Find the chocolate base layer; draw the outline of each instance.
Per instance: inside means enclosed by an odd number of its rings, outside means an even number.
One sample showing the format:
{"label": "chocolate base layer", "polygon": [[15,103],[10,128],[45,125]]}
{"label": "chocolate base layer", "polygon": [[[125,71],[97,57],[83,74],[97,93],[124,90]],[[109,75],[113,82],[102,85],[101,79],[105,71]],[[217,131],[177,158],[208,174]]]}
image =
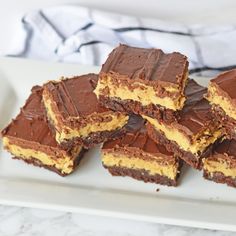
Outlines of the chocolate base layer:
{"label": "chocolate base layer", "polygon": [[[60,170],[53,166],[44,165],[41,161],[35,158],[28,159],[24,159],[20,157],[15,157],[14,155],[13,159],[21,160],[28,164],[32,165],[49,170],[54,172],[63,177],[64,177],[70,174],[63,173]],[[74,171],[78,165],[83,158],[85,153],[88,150],[84,149],[83,149],[74,161],[73,168]],[[74,172],[69,173],[71,174],[72,173]]]}
{"label": "chocolate base layer", "polygon": [[132,100],[122,100],[118,98],[114,99],[115,98],[111,98],[101,95],[99,95],[99,100],[103,106],[104,106],[109,109],[116,111],[124,112],[130,114],[130,113],[141,114],[149,116],[155,118],[159,120],[164,120],[168,123],[178,119],[178,112],[175,111],[170,109],[165,108],[161,106],[153,105],[143,106],[140,102]]}
{"label": "chocolate base layer", "polygon": [[123,177],[127,176],[131,177],[135,179],[144,181],[145,183],[148,182],[164,185],[171,186],[177,186],[177,182],[178,176],[173,180],[174,179],[169,179],[168,177],[156,174],[157,175],[149,175],[147,171],[143,170],[130,169],[126,168],[113,166],[111,167],[103,166],[110,172],[112,176],[123,176]]}
{"label": "chocolate base layer", "polygon": [[67,150],[76,145],[81,145],[87,149],[91,148],[99,144],[111,139],[115,139],[123,135],[126,131],[125,127],[122,128],[114,131],[103,131],[91,133],[90,135],[84,138],[79,137],[71,139],[65,142],[60,143],[59,145],[60,145],[62,149]]}
{"label": "chocolate base layer", "polygon": [[177,155],[189,165],[194,168],[197,169],[201,170],[203,165],[202,160],[202,158],[207,157],[212,153],[213,147],[215,145],[210,145],[202,154],[198,155],[194,155],[193,153],[185,151],[180,148],[176,142],[168,140],[165,136],[165,135],[160,132],[157,131],[151,124],[147,122],[146,127],[147,125],[147,130],[150,137],[156,142],[161,144],[165,146],[167,150],[176,154]]}
{"label": "chocolate base layer", "polygon": [[214,105],[213,104],[212,109],[213,111],[216,117],[215,117],[224,128],[225,130],[225,135],[230,139],[236,139],[236,120],[235,120],[227,115],[226,114],[222,108],[218,106]]}
{"label": "chocolate base layer", "polygon": [[210,173],[206,171],[203,172],[203,177],[206,179],[213,181],[217,183],[227,184],[227,185],[232,187],[236,187],[236,178],[228,177],[223,174],[224,173],[218,172]]}

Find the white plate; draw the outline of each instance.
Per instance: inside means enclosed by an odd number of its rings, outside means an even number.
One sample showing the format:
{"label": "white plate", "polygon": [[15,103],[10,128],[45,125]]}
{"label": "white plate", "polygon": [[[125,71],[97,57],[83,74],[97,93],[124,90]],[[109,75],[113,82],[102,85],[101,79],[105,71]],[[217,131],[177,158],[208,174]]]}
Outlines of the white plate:
{"label": "white plate", "polygon": [[[0,145],[0,203],[5,204],[32,207],[36,207],[87,213],[91,214],[102,215],[169,224],[236,231],[236,189],[230,188],[224,185],[213,183],[202,178],[202,173],[191,169],[185,169],[181,177],[181,185],[176,188],[143,183],[127,177],[113,177],[101,166],[99,148],[90,150],[75,173],[70,176],[63,178],[49,171],[31,166],[16,160],[12,160],[9,154],[2,150],[2,145]],[[95,67],[38,62],[28,60],[9,58],[1,58],[0,63],[0,128],[4,127],[9,120],[19,112],[19,107],[23,105],[30,92],[31,87],[36,84],[41,84],[48,80],[56,79],[62,75],[69,76],[92,72],[96,72],[100,69]],[[207,86],[207,80],[203,78],[196,79],[203,84]],[[157,187],[161,191],[156,192]]]}

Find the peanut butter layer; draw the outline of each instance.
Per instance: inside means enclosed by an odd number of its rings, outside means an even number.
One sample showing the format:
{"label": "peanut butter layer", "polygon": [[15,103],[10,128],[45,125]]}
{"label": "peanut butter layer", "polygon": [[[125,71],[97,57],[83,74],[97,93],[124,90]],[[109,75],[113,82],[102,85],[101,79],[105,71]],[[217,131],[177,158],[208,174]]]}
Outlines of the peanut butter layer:
{"label": "peanut butter layer", "polygon": [[213,131],[212,131],[206,127],[206,129],[202,132],[195,135],[197,136],[192,136],[191,139],[181,130],[180,130],[172,125],[169,125],[161,123],[157,120],[146,116],[143,116],[150,124],[154,126],[157,131],[161,131],[165,136],[168,140],[173,141],[179,145],[179,147],[185,151],[190,152],[193,154],[201,154],[209,145],[213,143],[219,138],[222,136],[222,130],[217,128]]}
{"label": "peanut butter layer", "polygon": [[236,141],[234,140],[227,140],[229,139],[225,140],[220,144],[216,147],[212,155],[208,158],[204,159],[203,163],[203,170],[212,176],[216,173],[220,173],[222,174],[226,177],[236,178]]}
{"label": "peanut butter layer", "polygon": [[208,146],[213,143],[224,134],[221,126],[215,121],[214,116],[211,111],[211,108],[208,102],[204,97],[207,89],[197,84],[194,80],[190,80],[186,88],[186,92],[187,98],[186,103],[183,109],[179,113],[179,119],[171,123],[167,123],[164,121],[160,121],[151,117],[144,115],[143,116],[157,131],[163,133],[168,140],[173,141],[183,150],[197,155],[201,155]]}
{"label": "peanut butter layer", "polygon": [[227,116],[236,120],[236,70],[235,68],[234,70],[228,71],[217,76],[216,78],[212,79],[208,88],[208,93],[206,98],[207,98],[212,105],[215,105],[220,107],[225,112]]}
{"label": "peanut butter layer", "polygon": [[204,165],[204,170],[211,174],[212,175],[217,172],[219,172],[223,174],[225,176],[229,177],[236,178],[236,167],[232,168],[229,167],[229,163],[225,160],[220,158],[216,160],[205,160]]}
{"label": "peanut butter layer", "polygon": [[112,51],[104,65],[102,67],[99,77],[99,81],[95,91],[97,96],[106,96],[115,99],[119,99],[126,100],[130,99],[139,102],[144,106],[147,106],[152,104],[162,106],[169,109],[175,110],[179,110],[183,107],[185,99],[184,93],[184,89],[188,79],[188,62],[186,57],[176,52],[168,54],[163,53],[163,51],[158,49],[147,49],[131,47],[125,45],[121,45]]}
{"label": "peanut butter layer", "polygon": [[112,140],[105,142],[102,148],[102,162],[105,167],[109,169],[110,167],[121,168],[132,170],[140,171],[140,172],[144,171],[150,176],[164,176],[171,180],[176,180],[179,172],[180,164],[178,157],[171,153],[166,150],[164,146],[155,143],[148,135],[144,125],[144,121],[140,117],[136,117],[132,124],[130,124],[125,135],[115,140]]}
{"label": "peanut butter layer", "polygon": [[37,86],[32,88],[32,92],[18,116],[2,131],[3,143],[4,148],[12,154],[12,155],[29,163],[35,164],[35,160],[37,160],[37,164],[46,168],[54,170],[62,175],[70,174],[75,168],[79,161],[83,152],[82,146],[76,146],[66,151],[60,148],[56,141],[54,136],[49,128],[46,118],[45,110],[42,101],[42,87]]}
{"label": "peanut butter layer", "polygon": [[[118,82],[112,79],[112,77],[103,77],[103,78],[99,80],[98,84],[95,91],[94,91],[99,98],[100,95],[105,96],[107,96],[112,99],[131,100],[135,101],[140,102],[143,107],[148,106],[152,104],[155,105],[159,105],[168,109],[174,110],[178,110],[182,108],[185,100],[184,96],[174,99],[171,97],[165,96],[167,97],[159,97],[156,93],[155,89],[151,86],[145,85],[139,82],[134,82],[130,85],[125,85],[121,82],[123,81],[118,81]],[[107,88],[109,88],[109,92],[108,90]]]}
{"label": "peanut butter layer", "polygon": [[143,170],[143,169],[149,173],[149,175],[160,175],[165,176],[172,180],[176,179],[177,173],[178,175],[178,170],[176,165],[162,165],[155,160],[144,160],[139,158],[135,158],[131,156],[122,154],[110,153],[108,153],[104,152],[102,158],[102,162],[104,166],[109,167],[113,167],[113,166],[131,169],[139,170]]}
{"label": "peanut butter layer", "polygon": [[49,118],[55,128],[56,134],[56,139],[58,143],[63,143],[75,138],[79,138],[84,139],[95,133],[100,132],[115,131],[122,128],[128,122],[128,116],[119,112],[113,112],[101,106],[98,101],[96,96],[93,91],[97,84],[98,76],[94,74],[89,74],[68,79],[63,79],[59,81],[51,81],[44,85],[43,99],[47,112]]}
{"label": "peanut butter layer", "polygon": [[73,150],[73,156],[69,155],[62,152],[57,152],[58,156],[56,159],[54,155],[45,153],[47,152],[36,150],[31,148],[27,148],[19,146],[18,144],[14,144],[15,140],[12,142],[11,138],[9,138],[5,137],[4,139],[3,137],[3,144],[6,150],[12,154],[12,155],[24,160],[31,160],[32,158],[36,159],[41,162],[44,166],[54,167],[59,170],[62,174],[70,174],[74,169],[74,158],[76,158],[80,153],[82,149],[81,145],[76,149],[78,150]]}

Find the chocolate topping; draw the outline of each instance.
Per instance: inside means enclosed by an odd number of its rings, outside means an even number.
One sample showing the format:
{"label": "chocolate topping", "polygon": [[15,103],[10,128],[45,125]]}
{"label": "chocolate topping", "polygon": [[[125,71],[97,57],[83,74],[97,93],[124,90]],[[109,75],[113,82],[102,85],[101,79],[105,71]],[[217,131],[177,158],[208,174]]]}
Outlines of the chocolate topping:
{"label": "chocolate topping", "polygon": [[118,139],[112,140],[105,142],[102,149],[112,149],[116,147],[116,146],[121,147],[131,147],[138,148],[144,151],[144,152],[156,154],[160,154],[173,157],[173,154],[167,151],[163,145],[156,144],[152,139],[148,136],[144,121],[141,117],[134,115],[133,115],[128,124],[126,127],[127,128],[127,132],[125,135]]}
{"label": "chocolate topping", "polygon": [[[30,95],[20,112],[17,116],[2,132],[2,136],[8,138],[9,144],[5,145],[5,148],[14,155],[14,150],[13,153],[10,149],[11,145],[15,145],[20,148],[31,150],[33,150],[33,156],[30,157],[24,158],[21,155],[13,157],[16,159],[20,159],[30,164],[48,169],[53,171],[63,176],[70,174],[74,170],[79,163],[82,158],[85,151],[85,148],[80,149],[81,146],[73,146],[65,150],[60,147],[57,143],[54,135],[50,128],[46,118],[46,111],[43,104],[42,97],[43,88],[39,86],[34,86]],[[40,156],[40,151],[47,155],[56,162],[56,159],[61,158],[68,156],[71,158],[70,162],[71,172],[69,170],[65,172],[63,170],[64,167],[61,168],[56,165],[51,165],[43,162],[40,158],[36,158],[36,154]],[[23,151],[21,154],[24,155]],[[60,165],[60,161],[58,164]]]}
{"label": "chocolate topping", "polygon": [[2,136],[9,136],[33,142],[52,147],[58,147],[57,143],[52,133],[49,128],[45,115],[45,110],[42,101],[42,87],[38,86],[32,87],[32,92],[30,96],[27,100],[23,108],[22,107],[20,113],[2,132]]}
{"label": "chocolate topping", "polygon": [[152,84],[166,83],[171,84],[175,84],[179,85],[184,77],[185,73],[187,69],[188,65],[187,57],[177,52],[166,54],[160,49],[148,49],[142,48],[130,47],[126,45],[120,45],[111,52],[107,60],[103,66],[102,65],[101,73],[108,73],[117,74],[126,78],[133,79],[139,79],[147,81]]}
{"label": "chocolate topping", "polygon": [[214,117],[211,111],[211,106],[210,106],[208,101],[204,98],[204,94],[206,94],[207,89],[203,87],[198,84],[192,79],[190,79],[186,88],[185,93],[185,94],[187,98],[184,108],[178,114],[179,117],[178,122],[174,122],[173,125],[174,126],[179,129],[184,131],[187,135],[194,135],[200,132],[206,128],[208,125],[210,129],[210,124],[214,123]]}
{"label": "chocolate topping", "polygon": [[93,92],[97,84],[98,80],[98,75],[94,74],[88,74],[86,75],[78,76],[71,78],[67,79],[63,79],[59,82],[51,81],[44,85],[44,88],[48,90],[53,99],[57,104],[59,110],[64,117],[68,117],[87,116],[91,114],[96,112],[100,113],[108,110],[100,105],[95,94]]}
{"label": "chocolate topping", "polygon": [[233,100],[235,100],[236,98],[236,69],[235,69],[222,73],[215,78],[211,80],[211,82],[217,84],[219,88]]}
{"label": "chocolate topping", "polygon": [[215,148],[214,153],[214,155],[224,155],[230,157],[232,159],[236,160],[236,140],[231,139],[233,140],[225,139],[227,140],[225,140]]}

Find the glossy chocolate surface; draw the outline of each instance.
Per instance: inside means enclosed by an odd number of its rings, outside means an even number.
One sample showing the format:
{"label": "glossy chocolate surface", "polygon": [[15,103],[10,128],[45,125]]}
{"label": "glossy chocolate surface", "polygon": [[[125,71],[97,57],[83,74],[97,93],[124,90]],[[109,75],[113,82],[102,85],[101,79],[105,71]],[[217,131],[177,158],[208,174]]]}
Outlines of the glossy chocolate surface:
{"label": "glossy chocolate surface", "polygon": [[2,136],[8,136],[32,142],[35,142],[35,146],[39,145],[37,144],[53,147],[59,147],[52,133],[49,128],[48,121],[47,123],[45,111],[42,101],[42,87],[38,86],[32,87],[32,92],[25,104],[16,118],[12,120],[12,121],[2,132]]}
{"label": "glossy chocolate surface", "polygon": [[133,147],[138,148],[147,153],[160,154],[173,157],[173,154],[167,151],[165,147],[162,145],[157,144],[148,136],[144,120],[139,116],[133,115],[130,119],[128,125],[126,125],[126,127],[127,131],[125,135],[120,138],[113,140],[112,140],[105,142],[102,149],[111,149],[115,147],[129,147],[127,148]]}
{"label": "glossy chocolate surface", "polygon": [[56,102],[58,108],[61,114],[65,117],[80,117],[78,116],[84,117],[96,112],[99,113],[104,112],[108,110],[99,104],[97,97],[93,91],[97,85],[98,79],[98,75],[94,74],[89,74],[66,79],[62,79],[60,82],[55,81],[51,81],[44,85],[44,87],[48,92],[52,98],[54,102]]}
{"label": "glossy chocolate surface", "polygon": [[149,49],[132,47],[125,45],[121,44],[111,52],[107,60],[103,66],[102,65],[101,74],[105,74],[110,73],[120,75],[118,76],[130,79],[138,79],[149,82],[154,85],[159,83],[170,84],[177,84],[179,85],[184,78],[188,65],[187,57],[177,52],[166,54],[160,49]]}
{"label": "glossy chocolate surface", "polygon": [[207,128],[207,126],[213,123],[214,121],[214,116],[211,111],[211,107],[209,103],[204,97],[207,91],[208,90],[204,87],[203,87],[198,84],[192,79],[190,79],[187,86],[185,90],[185,94],[187,98],[186,102],[184,106],[183,110],[180,111],[178,115],[179,117],[178,122],[174,122],[173,125],[177,128],[182,130],[188,135],[196,134]]}
{"label": "glossy chocolate surface", "polygon": [[236,69],[235,69],[222,73],[215,78],[211,80],[211,82],[217,85],[221,90],[223,92],[228,95],[231,99],[236,100]]}
{"label": "glossy chocolate surface", "polygon": [[225,140],[221,143],[218,145],[217,146],[214,151],[214,155],[224,155],[229,156],[234,159],[236,160],[236,140],[231,139],[233,140],[225,139],[227,140]]}

